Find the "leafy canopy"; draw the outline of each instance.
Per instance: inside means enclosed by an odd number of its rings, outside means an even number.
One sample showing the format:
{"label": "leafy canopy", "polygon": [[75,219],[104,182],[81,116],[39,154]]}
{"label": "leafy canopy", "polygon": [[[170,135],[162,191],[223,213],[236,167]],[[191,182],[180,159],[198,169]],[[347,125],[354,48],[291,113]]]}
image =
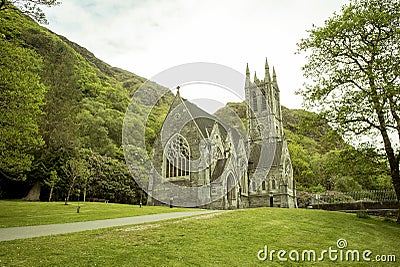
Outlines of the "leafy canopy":
{"label": "leafy canopy", "polygon": [[308,63],[303,67],[305,76],[310,79],[304,90],[299,91],[308,107],[317,108],[340,132],[354,135],[375,136],[379,138],[374,145],[377,148],[383,146],[390,165],[392,180],[398,196],[400,199],[400,179],[399,172],[400,146],[399,142],[400,136],[400,56],[399,52],[400,40],[400,2],[396,0],[351,0],[349,5],[343,6],[340,14],[335,14],[325,22],[323,27],[314,27],[309,31],[310,35],[298,44],[299,52],[307,52]]}
{"label": "leafy canopy", "polygon": [[42,66],[41,58],[31,51],[25,48],[16,47],[7,42],[0,40],[2,47],[0,50],[1,65],[0,72],[0,159],[0,171],[8,173],[12,173],[14,177],[24,178],[23,173],[30,170],[32,162],[34,158],[33,154],[43,145],[43,140],[39,133],[39,122],[38,118],[42,113],[43,100],[46,90],[37,73],[41,70]]}
{"label": "leafy canopy", "polygon": [[[399,130],[399,90],[400,80],[399,76],[400,62],[399,49],[400,27],[400,2],[391,0],[379,1],[375,0],[369,1],[363,0],[359,1],[351,1],[351,5],[343,7],[342,14],[336,14],[325,22],[325,27],[314,27],[310,32],[310,36],[298,43],[299,51],[309,52],[308,62],[303,68],[305,76],[311,81],[301,93],[309,107],[319,108],[331,122],[335,122],[340,129],[357,133],[371,133],[383,126],[389,131]],[[381,123],[380,120],[379,115],[383,115]]]}
{"label": "leafy canopy", "polygon": [[44,24],[48,24],[45,13],[43,11],[40,6],[45,6],[50,7],[61,4],[61,2],[57,0],[1,0],[0,3],[0,10],[3,10],[12,6],[14,6],[21,10],[21,11],[35,20],[39,23]]}

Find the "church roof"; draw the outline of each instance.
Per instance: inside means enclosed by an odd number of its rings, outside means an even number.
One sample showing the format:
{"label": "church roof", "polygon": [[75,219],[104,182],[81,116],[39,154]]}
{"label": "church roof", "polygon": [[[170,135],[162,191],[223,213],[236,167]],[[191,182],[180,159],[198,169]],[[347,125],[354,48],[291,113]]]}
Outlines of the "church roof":
{"label": "church roof", "polygon": [[221,177],[225,169],[225,164],[226,166],[227,159],[218,159],[216,163],[216,165],[212,174],[211,181],[214,181],[220,177]]}
{"label": "church roof", "polygon": [[208,113],[196,105],[180,97],[179,90],[172,104],[169,112],[178,105],[183,104],[193,119],[198,129],[201,133],[204,138],[206,138],[210,135],[212,130],[215,123],[217,123],[220,132],[221,138],[225,139],[227,135],[227,130],[228,126],[224,127],[219,121],[216,117]]}

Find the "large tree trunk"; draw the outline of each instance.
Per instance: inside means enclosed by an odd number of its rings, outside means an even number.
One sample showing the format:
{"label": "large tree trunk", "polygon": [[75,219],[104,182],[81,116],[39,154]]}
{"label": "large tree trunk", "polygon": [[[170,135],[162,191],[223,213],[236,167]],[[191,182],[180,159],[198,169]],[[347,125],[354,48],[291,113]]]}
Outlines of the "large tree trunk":
{"label": "large tree trunk", "polygon": [[[398,207],[399,205],[398,210],[397,223],[400,224],[400,202],[398,199]],[[399,200],[399,195],[397,196],[398,198]]]}
{"label": "large tree trunk", "polygon": [[397,223],[399,223],[400,225],[400,179],[399,170],[397,167],[397,173],[393,173],[393,170],[392,173],[392,180],[395,190],[397,197],[398,206],[398,210]]}
{"label": "large tree trunk", "polygon": [[395,154],[393,153],[387,153],[391,172],[391,176],[393,185],[396,193],[398,205],[398,210],[397,223],[399,223],[400,225],[400,178],[399,161],[397,157],[393,155]]}
{"label": "large tree trunk", "polygon": [[400,225],[400,179],[399,164],[399,160],[398,162],[397,158],[389,158],[389,162],[391,171],[392,183],[393,183],[397,198],[398,206],[398,210],[397,223],[399,223]]}
{"label": "large tree trunk", "polygon": [[[397,200],[399,209],[398,210],[397,223],[400,223],[400,174],[399,165],[400,155],[396,156],[390,139],[387,131],[387,127],[384,116],[383,112],[379,102],[375,102],[374,107],[377,114],[380,127],[380,131],[383,139],[384,146],[386,154],[389,164],[391,173],[392,183],[394,187],[397,196]],[[374,96],[378,96],[375,90],[373,90]]]}
{"label": "large tree trunk", "polygon": [[22,200],[29,201],[38,201],[40,200],[41,186],[40,181],[36,181],[32,187],[29,192]]}

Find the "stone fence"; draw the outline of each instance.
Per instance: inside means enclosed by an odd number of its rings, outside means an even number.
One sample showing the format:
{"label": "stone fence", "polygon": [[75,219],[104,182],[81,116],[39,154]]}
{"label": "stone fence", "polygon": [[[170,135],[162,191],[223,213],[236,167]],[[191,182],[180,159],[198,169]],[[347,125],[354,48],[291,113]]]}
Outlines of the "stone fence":
{"label": "stone fence", "polygon": [[399,205],[396,194],[394,190],[372,190],[368,191],[348,192],[333,192],[331,191],[324,194],[312,194],[308,206],[310,208],[334,211],[356,212],[362,210],[371,215],[375,215],[391,217],[397,216]]}

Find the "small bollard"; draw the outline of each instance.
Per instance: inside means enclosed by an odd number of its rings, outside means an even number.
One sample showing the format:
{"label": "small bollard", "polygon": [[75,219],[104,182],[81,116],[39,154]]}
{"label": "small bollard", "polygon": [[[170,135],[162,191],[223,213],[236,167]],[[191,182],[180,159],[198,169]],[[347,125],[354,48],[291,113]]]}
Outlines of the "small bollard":
{"label": "small bollard", "polygon": [[142,208],[142,202],[140,202],[140,208]]}
{"label": "small bollard", "polygon": [[77,209],[77,213],[80,213],[80,206],[78,206]]}

